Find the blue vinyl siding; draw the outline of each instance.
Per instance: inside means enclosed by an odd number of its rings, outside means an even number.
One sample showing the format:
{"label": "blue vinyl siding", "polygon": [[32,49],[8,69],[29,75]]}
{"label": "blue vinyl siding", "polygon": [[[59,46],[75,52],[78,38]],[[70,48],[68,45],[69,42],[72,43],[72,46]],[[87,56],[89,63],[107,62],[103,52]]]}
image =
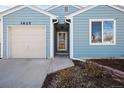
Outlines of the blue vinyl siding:
{"label": "blue vinyl siding", "polygon": [[22,20],[23,23],[23,21],[26,22],[30,21],[32,25],[46,25],[46,43],[47,41],[46,46],[46,55],[48,59],[50,56],[50,17],[44,14],[42,14],[29,8],[24,8],[22,9],[7,15],[3,17],[3,25],[4,23],[3,30],[3,57],[6,58],[7,56],[7,26],[10,25],[20,25]]}
{"label": "blue vinyl siding", "polygon": [[[73,35],[74,39],[73,41],[74,45],[73,49],[74,53],[74,57],[76,58],[89,57],[93,57],[97,58],[102,57],[100,58],[105,57],[120,57],[124,56],[124,13],[120,11],[110,7],[109,6],[101,5],[89,10],[79,14],[73,17],[73,31],[74,29]],[[115,19],[116,21],[116,45],[90,45],[89,38],[89,19]]]}
{"label": "blue vinyl siding", "polygon": [[58,16],[59,20],[59,23],[62,24],[64,23],[64,19],[66,18],[64,18],[65,16],[70,14],[78,10],[79,10],[79,9],[75,7],[70,5],[69,7],[69,11],[67,12],[65,12],[64,7],[62,4],[61,6],[60,6],[49,11],[50,12],[57,16]]}

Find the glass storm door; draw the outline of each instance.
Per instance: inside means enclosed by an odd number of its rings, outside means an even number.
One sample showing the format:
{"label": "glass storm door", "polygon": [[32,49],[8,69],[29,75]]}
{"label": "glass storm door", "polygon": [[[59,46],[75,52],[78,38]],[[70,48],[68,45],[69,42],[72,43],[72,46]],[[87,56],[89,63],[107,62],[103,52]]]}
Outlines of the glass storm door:
{"label": "glass storm door", "polygon": [[67,32],[57,32],[57,51],[67,51]]}

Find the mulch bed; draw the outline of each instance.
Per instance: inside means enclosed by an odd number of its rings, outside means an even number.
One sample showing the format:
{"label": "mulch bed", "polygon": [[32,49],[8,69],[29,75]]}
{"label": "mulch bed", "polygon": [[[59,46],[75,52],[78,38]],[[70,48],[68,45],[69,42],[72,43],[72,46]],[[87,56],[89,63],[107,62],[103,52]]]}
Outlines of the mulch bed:
{"label": "mulch bed", "polygon": [[95,62],[102,65],[108,66],[113,68],[124,72],[124,59],[101,59],[103,60],[99,59],[92,59],[91,61]]}
{"label": "mulch bed", "polygon": [[53,73],[47,76],[47,77],[42,87],[43,88],[108,88],[108,87],[123,88],[124,86],[124,84],[115,80],[113,76],[114,75],[112,75],[106,71],[101,68],[99,68],[96,66],[91,62],[87,62],[85,63],[77,61],[74,61],[75,66],[74,66],[70,68],[59,71],[55,73]]}

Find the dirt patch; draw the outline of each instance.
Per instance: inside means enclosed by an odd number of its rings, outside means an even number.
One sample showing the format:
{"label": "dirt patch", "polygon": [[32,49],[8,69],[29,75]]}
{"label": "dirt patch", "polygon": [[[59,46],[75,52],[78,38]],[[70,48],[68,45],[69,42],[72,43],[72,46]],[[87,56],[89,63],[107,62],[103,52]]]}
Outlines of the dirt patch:
{"label": "dirt patch", "polygon": [[90,62],[86,62],[86,63],[74,61],[75,66],[67,69],[62,70],[52,74],[48,75],[42,87],[45,88],[99,88],[103,87],[101,88],[108,87],[122,87],[120,88],[124,87],[124,84],[119,82],[115,80],[114,81],[113,75],[112,75],[106,71],[101,68],[99,68],[92,63]]}
{"label": "dirt patch", "polygon": [[92,59],[91,61],[95,62],[99,64],[111,67],[115,69],[117,69],[124,72],[124,59],[101,59],[103,60],[99,59]]}

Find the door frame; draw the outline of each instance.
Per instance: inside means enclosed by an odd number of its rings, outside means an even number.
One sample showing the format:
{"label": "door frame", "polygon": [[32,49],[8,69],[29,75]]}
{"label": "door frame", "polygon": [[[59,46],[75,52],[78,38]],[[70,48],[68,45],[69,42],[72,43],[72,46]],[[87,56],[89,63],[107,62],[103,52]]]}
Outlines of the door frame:
{"label": "door frame", "polygon": [[[54,24],[54,57],[59,55],[59,54],[64,56],[65,55],[69,56],[70,58],[70,28],[69,24],[62,24],[56,23],[58,24]],[[57,51],[57,32],[67,32],[67,51]],[[63,26],[64,28],[62,28]],[[64,27],[64,26],[65,26],[66,27]]]}
{"label": "door frame", "polygon": [[[68,45],[67,47],[68,40],[67,42],[68,37],[67,32],[62,31],[58,31],[60,32],[57,32],[57,51],[67,51]],[[59,49],[59,33],[65,33],[65,49]]]}

